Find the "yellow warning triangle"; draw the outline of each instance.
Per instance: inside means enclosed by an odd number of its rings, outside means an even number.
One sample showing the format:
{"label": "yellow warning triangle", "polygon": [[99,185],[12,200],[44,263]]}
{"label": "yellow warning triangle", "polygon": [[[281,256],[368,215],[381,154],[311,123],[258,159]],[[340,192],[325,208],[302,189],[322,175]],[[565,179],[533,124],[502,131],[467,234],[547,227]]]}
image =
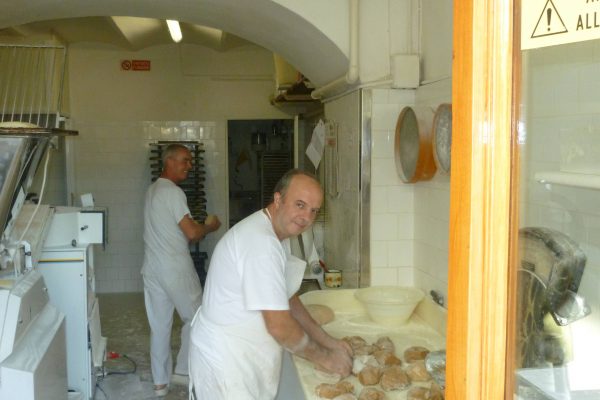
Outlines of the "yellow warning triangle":
{"label": "yellow warning triangle", "polygon": [[530,38],[534,38],[565,33],[568,31],[552,0],[547,0],[533,32]]}

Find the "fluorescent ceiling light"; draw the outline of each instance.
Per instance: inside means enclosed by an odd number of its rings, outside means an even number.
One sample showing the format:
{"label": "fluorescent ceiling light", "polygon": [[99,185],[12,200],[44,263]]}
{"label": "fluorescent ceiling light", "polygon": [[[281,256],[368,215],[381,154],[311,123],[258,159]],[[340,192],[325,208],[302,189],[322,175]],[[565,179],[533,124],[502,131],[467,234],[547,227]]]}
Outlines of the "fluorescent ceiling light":
{"label": "fluorescent ceiling light", "polygon": [[182,35],[180,27],[179,22],[175,20],[166,20],[169,31],[173,41],[177,43],[181,41],[182,39]]}

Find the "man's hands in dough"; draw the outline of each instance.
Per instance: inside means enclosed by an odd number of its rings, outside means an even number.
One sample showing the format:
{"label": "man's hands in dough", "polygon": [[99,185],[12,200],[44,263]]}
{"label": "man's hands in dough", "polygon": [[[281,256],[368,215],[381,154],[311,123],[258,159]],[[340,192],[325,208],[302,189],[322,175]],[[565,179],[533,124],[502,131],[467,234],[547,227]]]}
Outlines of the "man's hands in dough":
{"label": "man's hands in dough", "polygon": [[337,348],[332,348],[327,350],[327,355],[320,364],[322,368],[331,373],[335,373],[341,375],[342,378],[346,377],[350,375],[352,371],[352,367],[353,363],[351,355],[342,346]]}

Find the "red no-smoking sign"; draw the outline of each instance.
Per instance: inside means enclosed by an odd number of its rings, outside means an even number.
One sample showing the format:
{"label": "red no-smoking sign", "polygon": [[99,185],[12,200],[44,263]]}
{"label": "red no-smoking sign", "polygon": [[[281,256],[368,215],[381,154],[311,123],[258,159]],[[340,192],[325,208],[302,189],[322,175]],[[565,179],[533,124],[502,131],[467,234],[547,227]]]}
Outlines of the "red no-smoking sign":
{"label": "red no-smoking sign", "polygon": [[151,69],[151,61],[149,60],[122,60],[121,63],[121,69],[125,71],[150,71]]}

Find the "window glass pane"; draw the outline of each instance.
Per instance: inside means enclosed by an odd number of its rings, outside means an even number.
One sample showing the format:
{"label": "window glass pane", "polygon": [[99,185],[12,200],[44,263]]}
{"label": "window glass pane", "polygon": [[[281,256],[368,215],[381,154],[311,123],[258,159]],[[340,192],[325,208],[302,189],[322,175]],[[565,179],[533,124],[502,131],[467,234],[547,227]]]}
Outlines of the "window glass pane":
{"label": "window glass pane", "polygon": [[516,376],[515,390],[518,399],[600,399],[600,377],[597,372],[600,359],[600,40],[596,40],[522,51],[522,111],[519,138],[521,154],[519,251]]}

